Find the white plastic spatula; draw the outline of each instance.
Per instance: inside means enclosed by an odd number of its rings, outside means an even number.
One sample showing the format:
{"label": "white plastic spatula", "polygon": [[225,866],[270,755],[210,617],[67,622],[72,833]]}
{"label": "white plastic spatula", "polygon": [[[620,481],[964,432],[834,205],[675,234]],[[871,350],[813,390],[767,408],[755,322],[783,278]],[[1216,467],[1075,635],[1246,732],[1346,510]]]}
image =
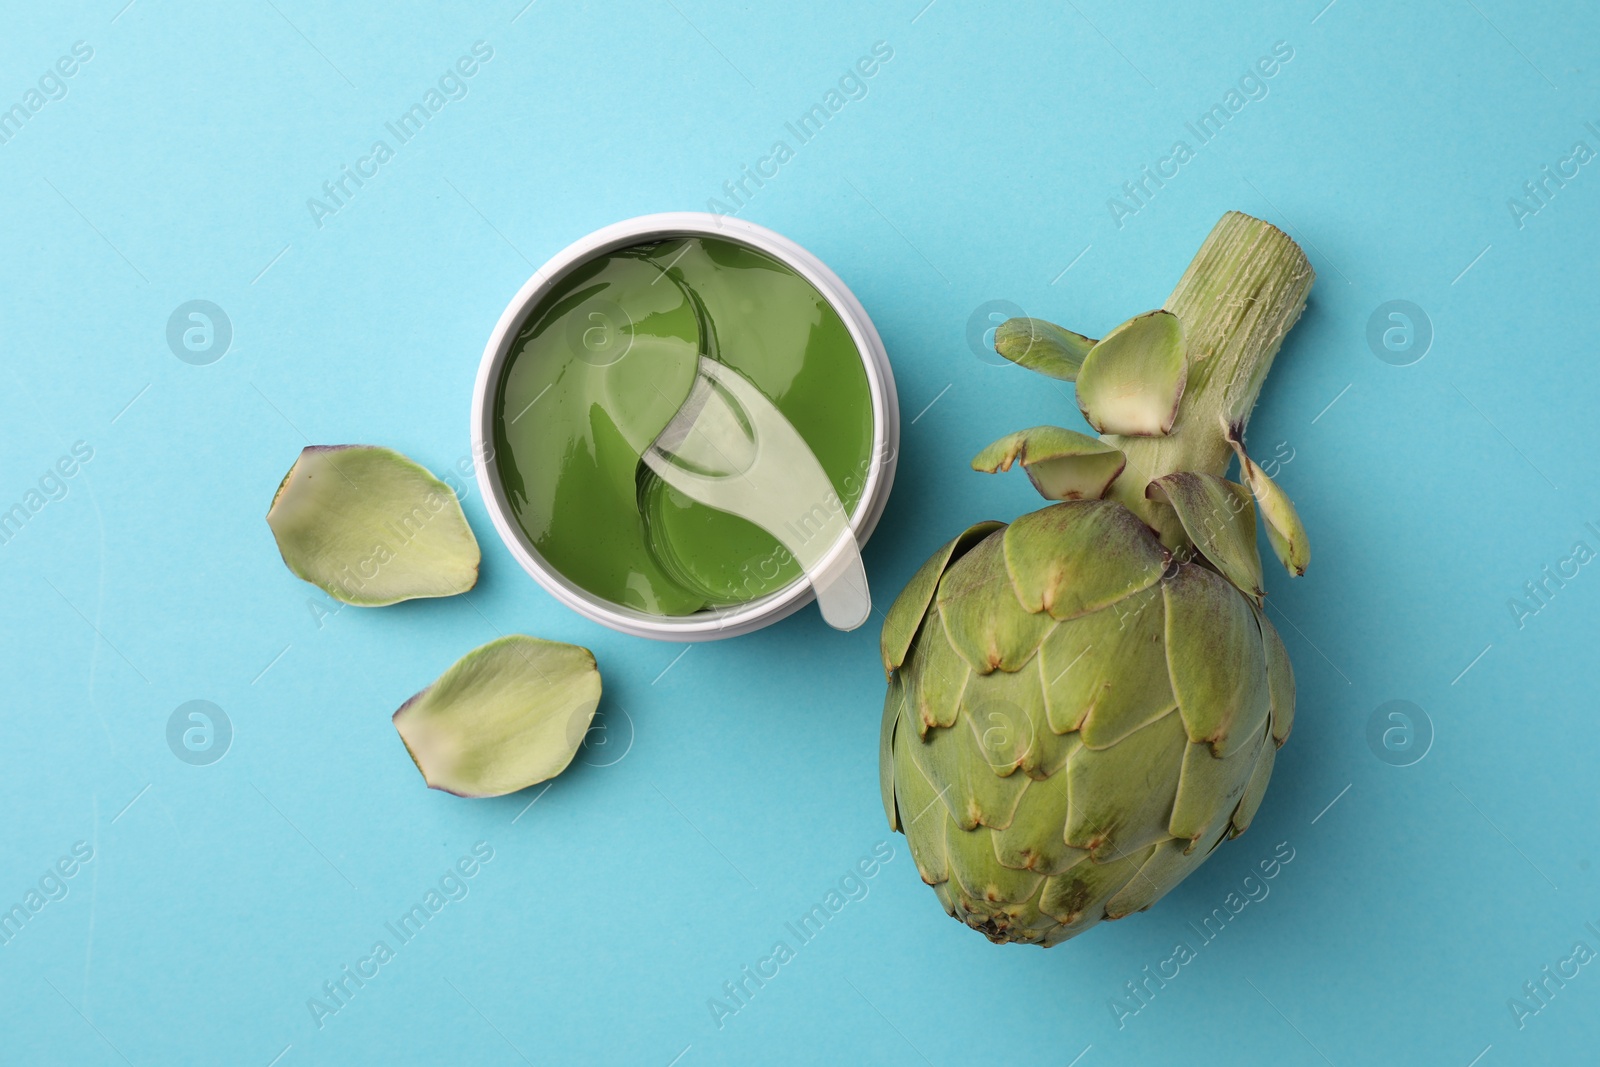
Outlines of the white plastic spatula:
{"label": "white plastic spatula", "polygon": [[664,482],[699,503],[740,517],[766,530],[794,556],[814,590],[825,622],[845,632],[859,627],[870,616],[871,600],[859,549],[842,503],[815,455],[787,418],[750,381],[728,366],[702,356],[690,394],[673,418],[642,454],[642,461]]}

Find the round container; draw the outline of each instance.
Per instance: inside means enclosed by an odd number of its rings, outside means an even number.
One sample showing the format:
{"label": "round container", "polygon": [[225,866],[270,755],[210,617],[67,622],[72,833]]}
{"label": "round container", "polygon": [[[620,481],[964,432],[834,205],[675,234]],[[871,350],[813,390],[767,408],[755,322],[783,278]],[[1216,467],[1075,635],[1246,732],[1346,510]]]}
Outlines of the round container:
{"label": "round container", "polygon": [[849,519],[857,541],[864,546],[880,518],[892,485],[898,456],[899,414],[893,375],[881,339],[860,302],[829,268],[798,244],[769,229],[736,218],[696,212],[646,215],[607,226],[569,245],[537,270],[506,307],[488,340],[479,369],[473,401],[471,433],[478,484],[498,534],[522,567],[563,604],[599,623],[627,634],[670,641],[708,641],[748,633],[783,619],[813,601],[815,592],[803,577],[773,593],[745,603],[683,616],[659,616],[610,602],[577,585],[545,561],[518,524],[507,501],[492,451],[497,390],[501,371],[529,311],[572,270],[593,259],[627,247],[681,237],[710,237],[739,242],[772,256],[809,282],[830,304],[843,321],[862,359],[869,387],[874,424],[873,447],[863,492]]}

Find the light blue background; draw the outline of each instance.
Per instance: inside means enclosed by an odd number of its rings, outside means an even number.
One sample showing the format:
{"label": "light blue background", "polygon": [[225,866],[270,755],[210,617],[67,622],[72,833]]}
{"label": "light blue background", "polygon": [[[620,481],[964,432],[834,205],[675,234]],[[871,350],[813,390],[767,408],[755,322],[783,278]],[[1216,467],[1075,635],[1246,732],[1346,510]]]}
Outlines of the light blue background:
{"label": "light blue background", "polygon": [[[101,0],[75,6],[8,3],[0,17],[0,106],[10,106],[80,39],[95,55],[1,151],[0,510],[17,502],[78,439],[95,457],[0,553],[4,624],[0,903],[15,902],[79,840],[95,857],[0,953],[0,1061],[19,1064],[842,1063],[1568,1064],[1595,1061],[1600,966],[1585,967],[1519,1029],[1507,1001],[1582,940],[1600,951],[1595,722],[1600,579],[1585,566],[1520,627],[1507,602],[1581,540],[1600,549],[1600,482],[1593,459],[1600,164],[1589,164],[1520,228],[1506,202],[1581,139],[1600,150],[1600,18],[1591,5],[1490,0],[1264,0],[1247,4],[817,2],[777,6],[672,0],[369,4]],[[882,684],[875,627],[838,635],[809,610],[761,634],[687,649],[613,634],[554,604],[498,544],[474,486],[464,504],[485,550],[482,582],[466,597],[319,617],[332,603],[284,570],[263,517],[277,482],[305,443],[387,443],[443,473],[468,454],[468,398],[486,334],[531,267],[588,230],[638,213],[704,207],[880,39],[895,57],[740,213],[810,247],[852,286],[876,321],[895,366],[905,423],[898,483],[865,559],[883,606],[932,549],[970,522],[1037,506],[1024,478],[972,474],[969,456],[1005,431],[1047,422],[1083,428],[1067,388],[978,357],[965,340],[973,309],[1000,298],[1093,335],[1161,302],[1219,213],[1234,207],[1278,223],[1303,242],[1320,277],[1250,426],[1256,452],[1293,454],[1280,473],[1314,540],[1310,575],[1268,584],[1299,678],[1299,718],[1256,824],[1153,910],[1051,950],[994,946],[945,917],[880,813],[875,767]],[[467,649],[512,630],[590,645],[605,672],[604,733],[548,791],[472,803],[426,790],[391,729],[389,713]],[[305,1004],[480,840],[495,851],[469,887],[319,1030]],[[494,54],[454,100],[319,229],[305,205],[478,39]],[[1295,55],[1218,137],[1119,229],[1106,203],[1281,40]],[[895,858],[721,1030],[706,1005],[881,840]],[[1282,842],[1296,857],[1223,934],[1119,1030],[1108,1004]],[[190,767],[166,747],[167,717],[188,699],[216,701],[236,731],[220,763]],[[219,303],[235,330],[225,359],[195,367],[167,350],[167,316],[191,298]],[[1391,767],[1367,745],[1368,717],[1391,698],[1424,708],[1437,736],[1421,763]],[[1420,363],[1392,367],[1367,347],[1368,317],[1392,298],[1425,308],[1436,337]]]}

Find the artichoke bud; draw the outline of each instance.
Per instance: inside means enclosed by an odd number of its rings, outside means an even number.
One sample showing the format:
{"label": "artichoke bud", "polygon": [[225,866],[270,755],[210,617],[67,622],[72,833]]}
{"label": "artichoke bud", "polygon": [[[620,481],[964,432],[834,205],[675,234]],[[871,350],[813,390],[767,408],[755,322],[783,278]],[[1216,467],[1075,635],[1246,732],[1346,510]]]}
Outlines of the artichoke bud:
{"label": "artichoke bud", "polygon": [[[1314,275],[1301,249],[1280,230],[1237,212],[1219,221],[1162,310],[1135,317],[1097,343],[1035,319],[1011,319],[996,332],[996,350],[1018,364],[1076,384],[1079,406],[1102,440],[1054,427],[1034,427],[997,440],[973,460],[974,469],[996,473],[1020,463],[1044,497],[1063,500],[1010,522],[979,524],[946,544],[914,575],[884,621],[882,651],[890,682],[880,730],[880,791],[889,825],[905,833],[918,871],[949,914],[993,940],[1048,945],[1151,906],[1255,818],[1294,716],[1294,677],[1286,649],[1264,612],[1255,516],[1260,510],[1272,545],[1293,572],[1305,569],[1305,534],[1286,497],[1244,453],[1238,436],[1279,347],[1304,305]],[[1232,445],[1239,454],[1244,485],[1225,480]]]}

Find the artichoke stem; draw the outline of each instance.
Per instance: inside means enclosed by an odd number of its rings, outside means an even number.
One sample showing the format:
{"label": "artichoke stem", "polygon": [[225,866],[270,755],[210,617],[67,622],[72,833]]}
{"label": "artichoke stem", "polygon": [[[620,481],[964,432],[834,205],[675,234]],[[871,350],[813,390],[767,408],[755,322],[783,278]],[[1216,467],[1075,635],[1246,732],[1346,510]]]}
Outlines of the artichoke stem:
{"label": "artichoke stem", "polygon": [[1151,480],[1182,470],[1224,476],[1233,455],[1225,433],[1225,424],[1242,431],[1283,339],[1302,313],[1315,273],[1301,248],[1277,227],[1239,212],[1229,212],[1216,224],[1164,306],[1182,321],[1189,375],[1172,431],[1167,437],[1104,436],[1128,457],[1127,467],[1107,492],[1156,529],[1171,547],[1185,539],[1169,506],[1146,500],[1145,489]]}

